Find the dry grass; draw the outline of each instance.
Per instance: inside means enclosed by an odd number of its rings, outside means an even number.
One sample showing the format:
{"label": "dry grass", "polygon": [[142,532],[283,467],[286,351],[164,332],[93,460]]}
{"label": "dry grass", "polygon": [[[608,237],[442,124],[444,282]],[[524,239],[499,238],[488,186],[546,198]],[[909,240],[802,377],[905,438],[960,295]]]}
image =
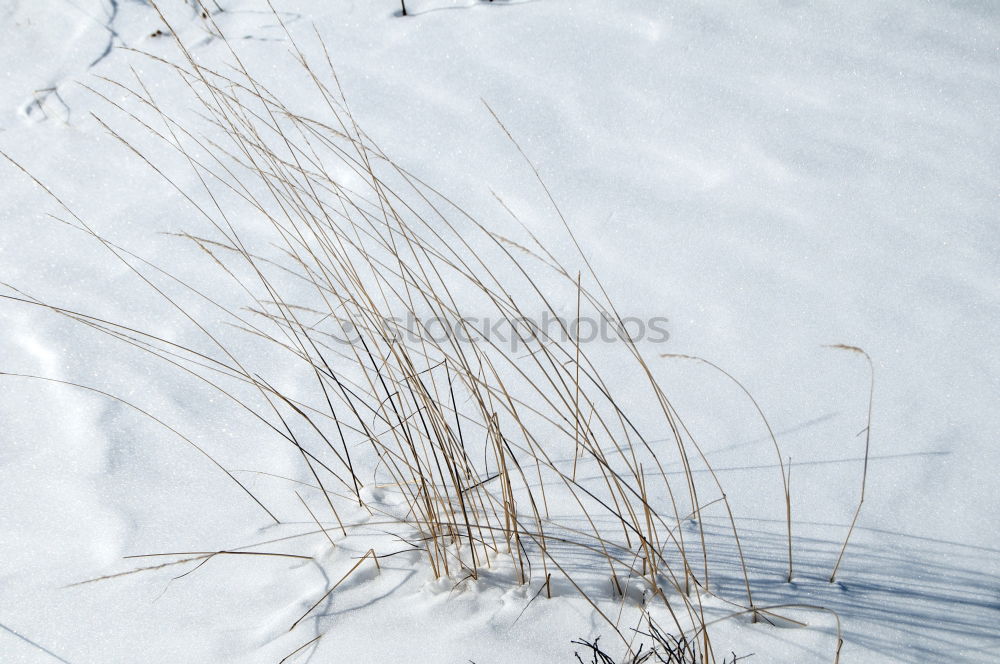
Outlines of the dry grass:
{"label": "dry grass", "polygon": [[[555,337],[532,325],[512,328],[521,351],[516,354],[464,322],[467,312],[514,320],[557,311],[567,300],[621,325],[621,317],[543,181],[537,177],[577,254],[578,271],[558,258],[522,226],[530,241],[514,243],[385,155],[352,115],[329,59],[317,70],[286,32],[302,71],[325,112],[322,118],[299,116],[247,70],[234,50],[231,72],[204,67],[180,41],[181,65],[148,55],[184,80],[193,103],[213,130],[210,138],[192,132],[189,121],[169,114],[138,78],[132,83],[108,80],[95,93],[160,141],[162,154],[141,150],[110,122],[102,124],[183,197],[212,232],[183,236],[221,271],[217,287],[246,297],[246,309],[226,307],[211,293],[105,239],[64,205],[63,220],[92,236],[202,334],[213,350],[200,351],[153,334],[43,303],[23,293],[10,297],[55,311],[159,358],[229,400],[295,450],[323,499],[321,507],[301,503],[330,545],[352,527],[340,514],[356,506],[388,521],[402,521],[420,531],[419,547],[434,577],[475,580],[499,554],[514,560],[515,583],[536,583],[550,595],[553,575],[569,581],[628,645],[617,619],[604,611],[557,552],[575,546],[601,565],[625,601],[620,579],[643,583],[650,601],[665,606],[673,624],[652,628],[675,634],[691,661],[715,661],[703,601],[714,596],[702,511],[721,504],[731,527],[746,596],[729,604],[755,618],[774,609],[756,606],[733,509],[715,472],[707,484],[696,480],[695,468],[712,469],[637,345],[623,333],[615,346],[631,367],[630,395],[642,392],[649,406],[639,415],[568,328]],[[225,341],[218,321],[196,318],[165,286],[179,287],[217,309],[223,321],[266,343],[312,385],[310,400],[288,394]],[[372,486],[390,487],[405,498],[405,516],[391,515],[365,497]],[[793,577],[790,481],[782,453],[768,423],[781,473],[787,518],[788,578]],[[232,200],[267,223],[272,244],[258,242],[232,211]],[[410,336],[386,322],[409,317],[419,321],[435,318],[467,338],[419,327]],[[199,446],[266,517],[278,523],[275,509]],[[183,158],[201,188],[193,190],[158,163],[160,155]],[[349,327],[358,333],[355,344],[337,344],[322,321]],[[588,525],[580,529],[549,509],[555,495]],[[240,552],[174,552],[183,562]],[[377,565],[380,555],[370,550],[340,581],[368,560]],[[584,480],[577,471],[585,461],[599,476]],[[666,468],[681,468],[680,482],[670,478]],[[298,622],[335,591],[335,584]],[[681,526],[690,519],[698,526],[691,533]],[[671,444],[651,443],[666,432]],[[350,174],[351,189],[337,173]]]}

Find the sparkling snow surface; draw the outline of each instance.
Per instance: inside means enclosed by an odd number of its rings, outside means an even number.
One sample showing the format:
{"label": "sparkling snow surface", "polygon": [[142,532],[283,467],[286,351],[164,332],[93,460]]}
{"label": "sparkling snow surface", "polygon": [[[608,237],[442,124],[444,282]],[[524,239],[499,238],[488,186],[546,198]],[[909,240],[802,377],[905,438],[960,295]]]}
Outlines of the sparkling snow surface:
{"label": "sparkling snow surface", "polygon": [[[843,621],[842,662],[996,662],[1000,646],[1000,349],[1000,11],[990,2],[610,2],[606,0],[409,0],[406,19],[391,0],[273,0],[275,8],[311,58],[321,58],[313,27],[326,43],[353,113],[387,154],[486,220],[507,219],[490,192],[495,191],[554,252],[571,256],[571,245],[533,175],[482,102],[488,102],[535,163],[611,295],[627,315],[669,317],[670,340],[642,346],[668,392],[709,453],[737,514],[759,603],[822,605]],[[364,563],[315,616],[289,633],[288,626],[372,545],[395,551],[401,543],[374,531],[350,536],[333,551],[322,536],[285,546],[314,560],[220,556],[201,567],[175,566],[82,585],[71,584],[157,562],[121,558],[155,552],[213,551],[296,533],[295,525],[269,526],[204,458],[163,427],[92,391],[22,377],[0,376],[0,663],[275,662],[320,633],[325,636],[293,662],[540,663],[573,661],[573,638],[612,635],[586,602],[567,589],[529,603],[539,586],[518,587],[502,561],[477,583],[435,582],[418,554],[384,558],[381,574]],[[0,11],[0,147],[105,237],[200,283],[211,284],[204,257],[166,233],[198,229],[198,220],[180,197],[100,126],[92,112],[115,127],[127,124],[111,105],[78,84],[114,90],[97,76],[133,83],[135,71],[165,104],[184,97],[181,81],[124,46],[179,59],[154,10],[139,0],[6,0]],[[5,300],[0,303],[0,371],[75,382],[127,399],[213,451],[227,466],[307,479],[296,455],[177,371],[49,311]],[[6,160],[0,166],[0,281],[47,302],[198,345],[204,339],[93,239],[56,220],[66,211]],[[321,115],[323,108],[282,69],[294,66],[286,36],[264,1],[217,0],[227,10],[214,16],[247,66],[291,105]],[[715,626],[717,652],[756,653],[748,662],[833,662],[835,620],[827,613],[797,611],[806,628],[788,629],[733,619]],[[741,379],[767,414],[792,465],[797,573],[793,584],[784,583],[784,509],[771,442],[743,393],[704,365],[657,358],[661,352],[707,357]],[[856,505],[864,444],[868,372],[861,357],[822,346],[839,343],[864,347],[876,363],[871,457],[865,507],[835,585],[826,582]],[[169,19],[200,60],[222,68],[232,55],[182,0],[161,0]],[[289,520],[303,519],[294,497],[281,507]],[[280,480],[246,476],[263,492]],[[740,601],[739,584],[717,590]]]}

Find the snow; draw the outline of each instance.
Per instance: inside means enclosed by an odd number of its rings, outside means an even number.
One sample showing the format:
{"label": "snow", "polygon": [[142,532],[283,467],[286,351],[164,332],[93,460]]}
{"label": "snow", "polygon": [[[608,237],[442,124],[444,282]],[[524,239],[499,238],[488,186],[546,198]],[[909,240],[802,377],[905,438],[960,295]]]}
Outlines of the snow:
{"label": "snow", "polygon": [[[535,163],[612,297],[628,315],[669,317],[670,340],[642,347],[686,422],[702,441],[736,511],[760,604],[815,604],[835,611],[842,622],[844,662],[993,661],[1000,646],[1000,508],[997,322],[1000,318],[1000,125],[1000,16],[989,2],[756,3],[410,0],[406,19],[393,1],[273,0],[283,22],[316,59],[314,26],[327,44],[353,113],[386,153],[484,218],[506,224],[492,189],[561,257],[573,249],[529,168],[482,103],[492,108]],[[323,536],[279,543],[273,549],[315,559],[217,556],[188,576],[189,564],[72,586],[157,561],[122,558],[156,552],[215,551],[300,532],[308,517],[280,479],[245,474],[256,490],[284,491],[283,514],[299,523],[272,527],[197,450],[135,409],[85,389],[24,377],[0,376],[0,662],[275,662],[319,634],[326,634],[295,661],[573,662],[571,639],[614,634],[565,583],[551,599],[532,600],[540,585],[518,586],[506,560],[476,582],[434,581],[422,557],[409,552],[359,566],[314,618],[287,629],[372,546],[382,553],[404,548],[389,525],[358,529],[331,548]],[[134,68],[163,103],[183,105],[184,85],[148,60],[115,44],[179,58],[154,11],[142,1],[11,0],[0,13],[4,79],[0,91],[0,148],[39,179],[100,234],[205,286],[220,283],[216,272],[187,244],[161,233],[202,229],[182,198],[103,130],[91,113],[124,128],[120,114],[77,82],[111,91],[97,76],[131,82]],[[73,321],[22,303],[0,303],[0,371],[65,380],[115,395],[154,415],[235,468],[308,479],[294,454],[178,372]],[[47,302],[203,347],[205,340],[98,243],[48,215],[67,215],[21,171],[4,164],[0,281]],[[287,38],[264,1],[219,0],[225,11],[214,16],[248,67],[295,107],[320,116],[324,109],[291,72]],[[834,661],[834,619],[826,612],[790,610],[807,628],[785,629],[732,618],[715,626],[715,647],[761,662]],[[783,504],[771,442],[753,407],[729,380],[700,363],[656,358],[659,353],[695,354],[719,364],[750,388],[790,457],[797,567],[794,584],[784,584]],[[859,355],[821,347],[839,342],[864,347],[876,364],[871,456],[865,506],[835,584],[826,582],[856,505],[864,446],[868,372]],[[232,55],[181,0],[163,0],[168,20],[204,62],[224,64]],[[293,392],[307,386],[277,358],[260,361]],[[607,581],[584,560],[580,574],[589,589]],[[724,546],[726,521],[712,517],[705,526]],[[247,214],[248,237],[264,242],[268,232]],[[741,587],[722,581],[721,595],[741,602]],[[605,358],[621,386],[635,377]],[[250,353],[258,347],[234,333],[231,342]],[[188,303],[203,316],[216,316],[209,304]],[[156,144],[134,130],[128,136],[149,149]],[[225,304],[241,304],[240,293],[219,293]]]}

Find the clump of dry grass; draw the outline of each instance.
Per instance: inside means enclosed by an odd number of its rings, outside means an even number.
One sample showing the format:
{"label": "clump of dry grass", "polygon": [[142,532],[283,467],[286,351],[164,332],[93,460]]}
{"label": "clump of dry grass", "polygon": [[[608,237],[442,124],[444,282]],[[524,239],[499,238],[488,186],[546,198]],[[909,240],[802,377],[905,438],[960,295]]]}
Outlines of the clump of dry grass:
{"label": "clump of dry grass", "polygon": [[[160,358],[232,402],[296,451],[323,499],[320,506],[301,503],[330,545],[352,527],[340,515],[351,506],[416,528],[422,554],[436,578],[475,579],[501,554],[513,560],[516,583],[535,583],[549,596],[553,574],[577,589],[627,644],[615,618],[606,614],[559,552],[573,547],[593,557],[624,602],[623,582],[643,584],[646,601],[664,605],[673,622],[669,629],[692,661],[714,661],[703,602],[713,591],[702,511],[721,503],[730,525],[746,597],[725,600],[755,618],[774,609],[756,606],[733,510],[719,480],[635,342],[623,332],[617,346],[648,406],[639,417],[585,346],[564,324],[559,335],[531,325],[510,326],[520,353],[466,323],[467,312],[526,322],[541,309],[559,321],[559,309],[569,297],[578,313],[587,306],[623,331],[622,319],[540,176],[539,183],[577,252],[578,271],[558,258],[521,225],[530,242],[513,242],[389,158],[355,120],[327,57],[320,72],[286,31],[303,76],[324,109],[322,119],[298,114],[249,72],[234,50],[232,71],[218,71],[201,63],[179,40],[181,64],[147,56],[182,78],[211,135],[196,134],[184,117],[172,116],[142,82],[107,81],[92,90],[159,142],[165,153],[186,163],[200,188],[193,191],[158,162],[162,154],[140,149],[110,122],[103,125],[182,196],[210,231],[181,235],[220,270],[219,287],[244,296],[245,309],[230,308],[211,293],[105,239],[66,207],[64,220],[91,235],[202,334],[212,350],[200,351],[159,336],[41,302],[23,293],[11,298],[43,306]],[[214,321],[197,319],[163,285],[180,288],[215,307],[224,323],[262,341],[312,385],[310,399],[291,395],[228,343]],[[215,463],[266,518],[281,521],[267,501],[202,448],[187,440]],[[373,486],[390,487],[404,498],[405,514],[391,514],[367,496]],[[792,576],[791,496],[781,450],[768,424],[781,472],[788,520],[788,577]],[[242,228],[233,201],[266,225],[269,243]],[[585,529],[549,510],[555,495],[586,523]],[[171,553],[185,561],[202,561],[235,551]],[[324,321],[354,332],[353,344],[339,343]],[[592,479],[577,475],[581,459],[598,472]],[[340,581],[368,560],[377,565],[380,556],[372,549]],[[709,471],[709,484],[696,481],[695,466]],[[418,320],[416,330],[403,330],[395,320]],[[419,321],[439,320],[444,336]],[[337,589],[335,584],[292,627]],[[680,468],[681,481],[671,480],[666,468]],[[653,444],[666,431],[670,445]]]}
{"label": "clump of dry grass", "polygon": [[[645,631],[636,630],[638,636],[648,639],[648,645],[644,642],[623,657],[614,657],[601,646],[599,636],[590,641],[582,638],[571,643],[583,647],[586,660],[578,651],[574,652],[575,660],[581,664],[703,664],[707,661],[701,658],[696,642],[691,641],[684,635],[676,636],[659,629],[653,621],[648,621]],[[738,656],[733,651],[727,656],[723,657],[719,664],[736,664],[753,656],[754,653]]]}

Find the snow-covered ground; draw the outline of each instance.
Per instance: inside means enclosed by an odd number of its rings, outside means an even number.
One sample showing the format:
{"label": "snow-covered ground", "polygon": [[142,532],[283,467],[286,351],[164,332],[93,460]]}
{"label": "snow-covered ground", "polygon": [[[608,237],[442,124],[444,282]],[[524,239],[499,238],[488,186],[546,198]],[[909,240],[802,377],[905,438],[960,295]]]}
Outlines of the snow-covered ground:
{"label": "snow-covered ground", "polygon": [[[1000,653],[1000,355],[995,338],[1000,312],[1000,14],[990,2],[751,3],[578,0],[410,0],[406,19],[392,0],[272,0],[287,29],[319,58],[314,29],[323,37],[354,115],[388,155],[486,220],[504,220],[495,191],[556,254],[572,249],[536,179],[482,102],[490,105],[538,168],[610,294],[627,316],[669,318],[669,341],[642,346],[675,404],[703,443],[733,503],[760,603],[819,605],[836,612],[843,624],[843,662],[990,662]],[[22,377],[0,375],[0,662],[274,662],[321,633],[297,662],[573,662],[572,638],[612,635],[586,602],[569,591],[528,603],[539,588],[510,584],[499,561],[496,578],[461,587],[435,581],[414,553],[383,559],[381,574],[363,563],[315,618],[289,633],[289,625],[371,546],[372,533],[348,537],[333,550],[319,537],[286,548],[312,560],[219,556],[197,570],[179,565],[82,585],[73,584],[151,563],[122,557],[157,552],[216,551],[293,533],[262,520],[203,457],[147,417],[91,391]],[[91,113],[124,127],[114,109],[78,83],[110,89],[96,77],[133,82],[133,69],[165,104],[184,99],[185,86],[127,46],[176,60],[177,53],[152,7],[138,0],[8,0],[0,11],[0,147],[106,238],[201,284],[213,283],[204,258],[167,233],[196,229],[198,221],[177,194],[105,131]],[[74,322],[29,305],[0,301],[0,371],[70,381],[128,399],[222,457],[228,467],[305,477],[288,451],[174,371]],[[44,301],[197,345],[200,337],[94,240],[48,216],[66,213],[22,172],[2,164],[0,281]],[[293,106],[323,112],[290,74],[289,41],[265,1],[217,0],[226,11],[212,15],[248,67]],[[833,661],[837,641],[830,613],[798,611],[800,630],[729,620],[715,627],[715,648],[762,662]],[[793,584],[784,583],[783,507],[771,441],[742,392],[704,365],[657,358],[660,353],[694,354],[714,361],[745,383],[767,414],[791,466],[797,570]],[[839,342],[864,347],[876,364],[867,498],[835,585],[826,582],[858,499],[868,395],[867,365],[856,355],[822,347]],[[220,66],[233,57],[194,9],[180,0],[161,0],[169,19],[200,60]],[[265,492],[272,477],[248,480]],[[718,590],[741,600],[738,586]]]}

